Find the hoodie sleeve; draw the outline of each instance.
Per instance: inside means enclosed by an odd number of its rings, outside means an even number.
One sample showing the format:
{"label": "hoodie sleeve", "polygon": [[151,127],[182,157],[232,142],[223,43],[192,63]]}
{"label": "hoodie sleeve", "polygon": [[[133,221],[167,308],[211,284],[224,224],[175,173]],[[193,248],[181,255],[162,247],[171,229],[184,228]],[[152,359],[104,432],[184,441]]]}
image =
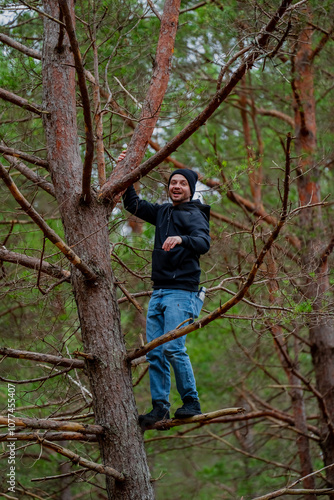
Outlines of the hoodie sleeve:
{"label": "hoodie sleeve", "polygon": [[153,204],[139,198],[133,186],[130,186],[123,195],[123,200],[124,208],[132,214],[149,223],[156,225],[157,211],[158,213],[159,205],[157,204]]}
{"label": "hoodie sleeve", "polygon": [[182,246],[189,249],[193,252],[199,254],[205,254],[209,249],[211,240],[209,230],[209,220],[205,213],[200,210],[196,210],[196,212],[192,214],[188,223],[188,235],[180,235],[182,239]]}

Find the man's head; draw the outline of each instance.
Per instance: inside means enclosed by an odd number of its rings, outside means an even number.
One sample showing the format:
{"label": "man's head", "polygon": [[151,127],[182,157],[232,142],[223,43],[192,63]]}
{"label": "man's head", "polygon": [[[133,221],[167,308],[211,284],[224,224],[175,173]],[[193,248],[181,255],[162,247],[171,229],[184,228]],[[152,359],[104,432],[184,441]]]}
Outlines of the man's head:
{"label": "man's head", "polygon": [[173,172],[170,177],[168,183],[168,192],[171,199],[174,205],[189,201],[191,200],[195,192],[196,183],[198,179],[198,175],[193,171],[189,169],[178,169]]}

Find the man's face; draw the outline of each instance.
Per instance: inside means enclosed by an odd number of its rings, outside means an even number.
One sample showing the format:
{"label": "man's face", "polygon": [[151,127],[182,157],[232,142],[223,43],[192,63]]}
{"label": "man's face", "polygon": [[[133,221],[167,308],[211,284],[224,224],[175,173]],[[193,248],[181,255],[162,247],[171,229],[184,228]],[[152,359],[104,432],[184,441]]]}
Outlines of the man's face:
{"label": "man's face", "polygon": [[191,192],[190,187],[187,180],[183,175],[179,174],[175,174],[172,178],[169,185],[169,195],[173,203],[173,205],[177,205],[181,203],[187,202],[191,200]]}

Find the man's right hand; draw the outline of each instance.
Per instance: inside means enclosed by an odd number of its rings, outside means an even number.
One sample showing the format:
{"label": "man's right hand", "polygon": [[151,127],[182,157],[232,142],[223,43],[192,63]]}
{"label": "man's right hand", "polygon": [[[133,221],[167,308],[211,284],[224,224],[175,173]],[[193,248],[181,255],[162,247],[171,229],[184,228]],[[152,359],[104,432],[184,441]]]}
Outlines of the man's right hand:
{"label": "man's right hand", "polygon": [[116,163],[118,163],[124,159],[126,155],[127,151],[128,150],[123,150],[120,154],[116,161]]}

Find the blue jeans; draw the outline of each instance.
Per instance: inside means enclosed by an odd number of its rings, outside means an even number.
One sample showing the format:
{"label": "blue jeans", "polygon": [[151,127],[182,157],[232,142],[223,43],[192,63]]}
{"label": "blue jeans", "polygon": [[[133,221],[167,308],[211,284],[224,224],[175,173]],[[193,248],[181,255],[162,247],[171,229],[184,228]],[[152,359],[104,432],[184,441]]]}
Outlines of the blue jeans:
{"label": "blue jeans", "polygon": [[[158,401],[169,407],[169,396],[171,384],[170,371],[170,365],[172,365],[174,371],[177,389],[180,395],[182,400],[187,396],[198,399],[195,380],[190,360],[185,346],[186,336],[182,336],[155,348],[147,354],[149,365],[150,386],[152,401]],[[149,342],[166,333],[174,329],[183,321],[188,320],[182,326],[192,322],[199,314],[203,303],[199,298],[196,292],[173,289],[160,289],[154,291],[150,300],[148,309],[146,330],[147,340]]]}

